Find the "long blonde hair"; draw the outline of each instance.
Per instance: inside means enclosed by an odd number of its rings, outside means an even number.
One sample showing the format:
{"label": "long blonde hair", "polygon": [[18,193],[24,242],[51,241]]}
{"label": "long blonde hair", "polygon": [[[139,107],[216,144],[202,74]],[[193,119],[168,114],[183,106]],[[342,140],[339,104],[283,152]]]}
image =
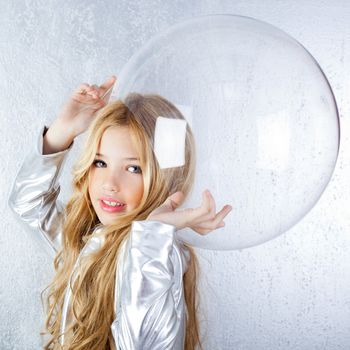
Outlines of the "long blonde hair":
{"label": "long blonde hair", "polygon": [[[111,331],[111,324],[115,318],[114,305],[115,276],[117,258],[121,244],[128,236],[133,220],[145,220],[152,211],[163,203],[169,195],[177,191],[182,191],[186,197],[193,186],[195,166],[195,147],[193,135],[187,124],[185,147],[185,166],[161,170],[153,152],[154,131],[157,117],[162,116],[166,118],[185,119],[174,105],[159,95],[142,95],[133,93],[127,96],[124,102],[118,101],[110,103],[101,109],[89,129],[85,149],[73,169],[73,193],[65,208],[65,220],[62,231],[62,247],[55,257],[54,264],[56,274],[52,282],[41,294],[48,290],[46,301],[47,317],[45,324],[46,332],[50,337],[43,349],[62,349],[60,342],[60,328],[65,290],[75,263],[81,250],[91,235],[94,228],[99,222],[90,200],[88,190],[90,171],[100,141],[104,132],[108,127],[123,126],[128,127],[138,150],[143,175],[144,191],[141,201],[137,208],[131,212],[118,215],[118,222],[102,227],[105,240],[100,250],[83,257],[79,266],[79,273],[71,283],[72,293],[71,306],[74,317],[65,330],[65,343],[63,349],[76,350],[86,349],[91,350],[116,349]],[[184,276],[184,291],[187,308],[187,320],[185,344],[185,350],[193,350],[197,345],[201,346],[199,338],[199,328],[197,316],[196,286],[198,266],[196,257],[192,248],[188,246],[191,258],[188,268]]]}

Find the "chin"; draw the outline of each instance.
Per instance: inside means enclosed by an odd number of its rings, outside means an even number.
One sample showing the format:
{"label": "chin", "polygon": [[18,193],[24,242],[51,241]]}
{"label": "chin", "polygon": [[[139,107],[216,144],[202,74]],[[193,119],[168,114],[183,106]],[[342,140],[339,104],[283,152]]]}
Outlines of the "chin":
{"label": "chin", "polygon": [[100,215],[99,217],[98,215],[99,220],[101,223],[101,224],[105,226],[108,225],[112,224],[117,222],[118,218],[118,216],[116,215],[112,217],[112,216],[106,218],[106,217]]}

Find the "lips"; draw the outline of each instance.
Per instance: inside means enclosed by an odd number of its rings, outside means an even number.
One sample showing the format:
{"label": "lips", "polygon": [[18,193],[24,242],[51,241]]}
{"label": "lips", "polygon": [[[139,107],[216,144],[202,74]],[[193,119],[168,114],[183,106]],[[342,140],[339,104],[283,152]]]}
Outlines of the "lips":
{"label": "lips", "polygon": [[110,213],[119,212],[123,211],[127,205],[118,200],[108,197],[101,197],[99,200],[99,204],[102,210],[103,210]]}

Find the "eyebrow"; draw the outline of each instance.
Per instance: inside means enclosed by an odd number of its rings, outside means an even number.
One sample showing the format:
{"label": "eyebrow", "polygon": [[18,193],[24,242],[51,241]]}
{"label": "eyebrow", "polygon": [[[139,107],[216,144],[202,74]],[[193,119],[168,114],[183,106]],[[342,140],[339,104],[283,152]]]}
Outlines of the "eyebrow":
{"label": "eyebrow", "polygon": [[[130,161],[137,160],[141,160],[137,157],[128,157],[124,158],[124,160],[128,160]],[[102,157],[104,158],[108,158],[104,155],[99,153],[96,153],[96,156]]]}

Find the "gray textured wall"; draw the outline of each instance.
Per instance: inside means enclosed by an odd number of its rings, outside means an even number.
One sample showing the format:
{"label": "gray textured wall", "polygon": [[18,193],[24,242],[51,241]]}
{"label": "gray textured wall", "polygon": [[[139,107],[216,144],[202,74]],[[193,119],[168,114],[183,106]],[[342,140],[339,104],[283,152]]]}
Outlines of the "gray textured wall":
{"label": "gray textured wall", "polygon": [[[0,164],[1,208],[4,220],[0,237],[0,338],[0,349],[40,349],[39,331],[43,320],[39,293],[52,277],[52,255],[13,219],[6,206],[10,185],[28,148],[33,145],[35,133],[43,123],[50,123],[68,94],[81,82],[101,82],[109,74],[117,74],[132,54],[152,35],[174,23],[200,14],[229,13],[249,16],[266,21],[284,30],[302,43],[317,59],[330,81],[340,109],[342,134],[340,156],[333,178],[322,198],[317,205],[302,221],[286,234],[260,246],[241,251],[225,252],[198,251],[202,270],[200,289],[205,349],[265,350],[278,349],[283,350],[350,349],[350,343],[350,175],[350,24],[350,3],[346,0],[325,1],[321,0],[272,0],[232,1],[228,0],[186,1],[84,1],[80,0],[68,2],[32,0],[10,2],[2,0],[0,15],[0,82],[1,160]],[[69,196],[69,168],[76,153],[72,153],[63,177],[63,201]]]}

